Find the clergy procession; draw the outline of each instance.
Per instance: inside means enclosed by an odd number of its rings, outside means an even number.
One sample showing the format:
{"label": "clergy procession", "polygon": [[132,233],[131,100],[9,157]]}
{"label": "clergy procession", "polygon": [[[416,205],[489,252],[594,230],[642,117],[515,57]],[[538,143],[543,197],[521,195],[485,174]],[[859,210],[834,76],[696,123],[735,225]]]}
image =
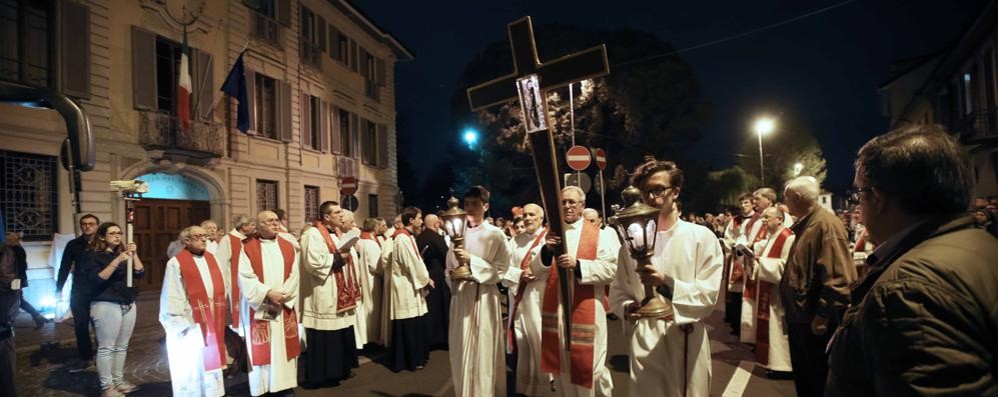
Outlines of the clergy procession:
{"label": "clergy procession", "polygon": [[[349,0],[163,1],[60,1],[2,1],[4,55],[0,57],[0,381],[0,397],[61,395],[222,397],[359,395],[489,397],[998,396],[998,86],[993,56],[998,29],[998,0],[980,6],[904,4],[904,12],[848,0],[810,10],[784,4],[759,10],[699,4],[649,4],[640,12],[600,4],[601,31],[587,26],[570,10],[526,3],[497,8],[472,2],[458,6],[472,21],[439,21],[453,11],[434,4],[373,5]],[[960,38],[895,63],[877,91],[889,128],[843,109],[875,101],[848,90],[872,84],[847,49],[894,54],[908,25],[885,16],[917,11],[970,22]],[[455,84],[452,65],[421,66],[409,48],[373,21],[369,14],[435,40],[437,63],[461,57],[471,59]],[[703,55],[792,28],[794,40],[767,40],[781,61],[731,70],[730,62],[754,63],[755,46],[728,58]],[[785,20],[676,47],[662,39],[732,27],[741,14]],[[845,18],[824,42],[796,21],[861,7],[876,19]],[[749,139],[733,138],[745,112],[732,98],[764,107]],[[925,16],[917,22],[919,43],[947,33]],[[787,95],[782,101],[747,92],[752,81],[772,82],[765,95]],[[439,133],[444,125],[462,128],[461,143]],[[521,10],[564,19],[537,24]],[[121,67],[133,73],[130,79],[103,75]],[[61,64],[80,58],[85,76]],[[888,36],[890,46],[867,39]]]}

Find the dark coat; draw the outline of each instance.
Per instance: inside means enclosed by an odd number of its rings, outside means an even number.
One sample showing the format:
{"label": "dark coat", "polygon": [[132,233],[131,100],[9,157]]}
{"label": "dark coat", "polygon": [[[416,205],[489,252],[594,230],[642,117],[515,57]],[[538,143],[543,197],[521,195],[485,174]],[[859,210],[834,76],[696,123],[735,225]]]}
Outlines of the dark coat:
{"label": "dark coat", "polygon": [[830,346],[830,368],[826,395],[855,397],[872,395],[889,396],[930,395],[998,396],[995,355],[998,347],[998,241],[984,231],[973,227],[973,218],[952,216],[926,222],[902,239],[893,251],[876,260],[867,276],[853,291],[852,302]]}
{"label": "dark coat", "polygon": [[848,246],[848,235],[840,219],[830,211],[818,207],[809,214],[801,218],[791,228],[796,236],[782,277],[779,291],[786,311],[786,319],[789,323],[802,324],[811,322],[815,315],[820,315],[834,322],[845,309],[849,301],[850,284],[857,279],[856,269]]}
{"label": "dark coat", "polygon": [[430,276],[434,280],[435,288],[430,290],[427,299],[428,312],[426,316],[426,322],[429,335],[428,341],[432,347],[444,347],[448,345],[449,318],[451,293],[446,282],[446,257],[448,253],[448,247],[444,237],[426,227],[416,238],[417,245]]}

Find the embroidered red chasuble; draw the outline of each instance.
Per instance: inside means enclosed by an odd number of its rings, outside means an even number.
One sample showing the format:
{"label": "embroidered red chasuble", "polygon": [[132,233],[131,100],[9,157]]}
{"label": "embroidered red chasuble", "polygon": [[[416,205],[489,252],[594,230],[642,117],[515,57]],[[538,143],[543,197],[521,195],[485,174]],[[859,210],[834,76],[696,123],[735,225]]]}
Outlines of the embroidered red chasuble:
{"label": "embroidered red chasuble", "polygon": [[[359,285],[357,281],[355,268],[353,263],[352,256],[348,256],[345,265],[339,268],[333,268],[332,272],[335,278],[337,290],[337,304],[336,313],[339,314],[356,309],[357,302],[362,300]],[[321,222],[317,220],[312,224],[321,234],[331,255],[339,255],[339,251],[334,242],[329,231]]]}
{"label": "embroidered red chasuble", "polygon": [[[760,280],[758,281],[759,289],[758,294],[756,319],[757,321],[755,354],[757,362],[763,365],[768,365],[769,353],[769,332],[770,310],[771,295],[772,289],[776,284]],[[782,251],[788,237],[794,233],[788,228],[784,228],[776,238],[776,240],[766,256],[768,258],[772,258],[777,259],[781,258]]]}
{"label": "embroidered red chasuble", "polygon": [[[255,310],[251,309],[249,314],[251,325],[250,329],[251,347],[251,360],[253,366],[269,365],[271,361],[271,348],[270,321],[255,319]],[[285,347],[287,355],[286,359],[290,360],[299,356],[300,352],[298,329],[298,322],[294,311],[282,305],[284,320],[284,327]],[[251,264],[254,273],[260,282],[264,283],[264,275],[260,237],[253,237],[245,241],[243,248]],[[280,237],[274,237],[278,244],[284,260],[284,280],[286,281],[291,275],[294,262],[295,250],[291,243]]]}
{"label": "embroidered red chasuble", "polygon": [[204,340],[204,370],[209,371],[222,368],[225,358],[224,330],[225,326],[226,298],[223,277],[214,256],[208,252],[204,252],[204,257],[207,263],[212,284],[212,296],[208,297],[207,290],[195,261],[192,253],[185,249],[176,256],[180,265],[181,276],[188,300],[192,309],[194,321],[201,329]]}
{"label": "embroidered red chasuble", "polygon": [[[576,277],[572,277],[574,285],[572,311],[570,358],[570,372],[572,383],[583,387],[592,388],[594,346],[595,334],[595,306],[598,302],[595,298],[595,285],[581,285]],[[560,304],[557,265],[552,263],[542,307],[542,359],[541,366],[542,372],[557,374],[561,369],[561,335],[559,328],[560,319],[558,315],[558,308]],[[576,254],[576,259],[596,260],[600,232],[597,227],[588,222],[583,222],[580,239]]]}

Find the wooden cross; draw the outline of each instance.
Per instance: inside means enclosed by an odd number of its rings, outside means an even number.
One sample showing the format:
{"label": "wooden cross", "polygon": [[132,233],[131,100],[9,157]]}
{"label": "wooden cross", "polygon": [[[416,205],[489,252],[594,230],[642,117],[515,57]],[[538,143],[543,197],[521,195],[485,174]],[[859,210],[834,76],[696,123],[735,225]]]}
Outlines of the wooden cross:
{"label": "wooden cross", "polygon": [[[601,45],[561,57],[546,63],[541,63],[538,59],[531,18],[527,16],[508,25],[508,33],[513,57],[514,69],[512,73],[472,87],[467,90],[471,110],[476,111],[495,105],[519,99],[524,116],[524,123],[530,140],[536,175],[541,192],[542,202],[549,220],[550,233],[561,238],[563,242],[558,252],[564,252],[566,226],[561,208],[561,186],[553,135],[548,126],[553,125],[548,120],[546,97],[548,91],[587,79],[610,74],[605,45]],[[574,273],[558,267],[558,274],[561,290],[561,302],[565,335],[565,348],[569,349],[571,338],[571,304]]]}

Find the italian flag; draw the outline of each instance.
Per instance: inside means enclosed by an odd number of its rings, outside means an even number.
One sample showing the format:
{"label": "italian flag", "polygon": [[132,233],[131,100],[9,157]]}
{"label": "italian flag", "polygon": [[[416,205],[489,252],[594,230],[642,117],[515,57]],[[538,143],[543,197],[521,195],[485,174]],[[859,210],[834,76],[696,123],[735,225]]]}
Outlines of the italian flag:
{"label": "italian flag", "polygon": [[186,27],[186,25],[183,34],[183,41],[179,73],[179,85],[177,95],[177,115],[182,127],[182,131],[187,131],[190,127],[190,104],[191,82],[191,76],[189,70],[189,50]]}

